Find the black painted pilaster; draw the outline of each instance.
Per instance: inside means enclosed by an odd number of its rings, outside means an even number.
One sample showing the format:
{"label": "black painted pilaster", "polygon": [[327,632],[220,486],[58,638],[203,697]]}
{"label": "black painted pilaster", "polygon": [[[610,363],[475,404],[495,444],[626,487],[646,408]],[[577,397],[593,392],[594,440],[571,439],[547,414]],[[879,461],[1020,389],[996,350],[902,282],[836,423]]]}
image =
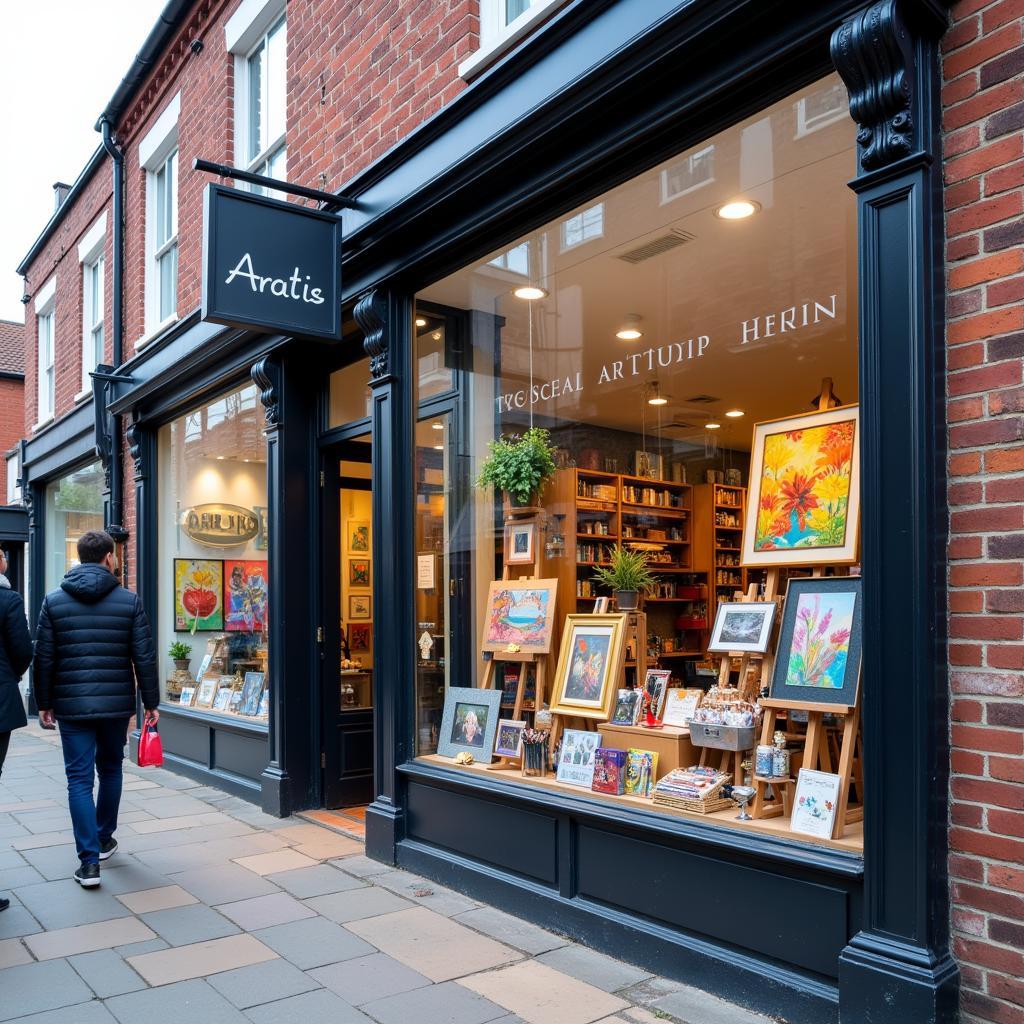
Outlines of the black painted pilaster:
{"label": "black painted pilaster", "polygon": [[958,971],[949,951],[947,858],[948,694],[945,641],[945,557],[946,535],[942,217],[937,42],[946,22],[938,4],[882,0],[845,22],[832,36],[832,57],[850,92],[851,114],[859,126],[860,174],[850,185],[858,195],[862,475],[866,482],[862,511],[865,635],[863,678],[865,857],[863,926],[843,951],[840,963],[841,1024],[952,1024],[957,1018]]}
{"label": "black painted pilaster", "polygon": [[268,731],[268,764],[262,775],[262,808],[271,815],[282,816],[310,807],[313,796],[313,762],[318,764],[319,746],[313,691],[316,627],[314,620],[314,595],[309,576],[312,531],[310,494],[312,447],[308,428],[311,404],[300,368],[289,374],[280,354],[271,354],[260,359],[250,371],[265,409],[267,447],[269,620],[268,661],[270,708]]}
{"label": "black painted pilaster", "polygon": [[374,681],[375,778],[376,798],[366,814],[366,848],[368,856],[394,864],[395,848],[404,835],[404,785],[396,769],[411,753],[415,610],[413,586],[414,490],[414,409],[412,356],[411,301],[407,295],[377,288],[360,297],[353,314],[364,334],[364,349],[371,358],[373,514],[374,558],[373,625],[378,642],[374,644]]}
{"label": "black painted pilaster", "polygon": [[[133,467],[135,522],[135,586],[155,633],[157,625],[159,575],[157,543],[157,499],[155,483],[157,461],[157,432],[143,427],[134,419],[126,430],[126,440]],[[130,737],[131,756],[136,758],[139,731],[137,727]],[[137,723],[142,721],[141,696],[137,696]],[[158,658],[165,653],[158,650]]]}

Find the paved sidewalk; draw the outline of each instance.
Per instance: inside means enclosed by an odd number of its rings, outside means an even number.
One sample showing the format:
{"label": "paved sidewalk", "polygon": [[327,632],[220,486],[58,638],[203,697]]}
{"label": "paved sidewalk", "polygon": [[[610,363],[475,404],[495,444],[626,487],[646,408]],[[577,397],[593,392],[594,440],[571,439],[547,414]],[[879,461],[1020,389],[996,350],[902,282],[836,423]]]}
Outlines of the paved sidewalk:
{"label": "paved sidewalk", "polygon": [[140,769],[127,763],[118,852],[102,870],[102,888],[84,892],[69,877],[77,865],[68,816],[62,764],[57,736],[34,727],[16,732],[0,784],[0,894],[9,894],[13,905],[0,915],[0,1020],[39,1024],[180,1024],[267,1024],[326,1021],[336,1024],[592,1024],[650,1024],[663,1020],[700,1024],[768,1024],[767,1019],[599,954],[421,878],[371,861],[358,841],[312,823],[267,817],[252,805],[164,770]]}

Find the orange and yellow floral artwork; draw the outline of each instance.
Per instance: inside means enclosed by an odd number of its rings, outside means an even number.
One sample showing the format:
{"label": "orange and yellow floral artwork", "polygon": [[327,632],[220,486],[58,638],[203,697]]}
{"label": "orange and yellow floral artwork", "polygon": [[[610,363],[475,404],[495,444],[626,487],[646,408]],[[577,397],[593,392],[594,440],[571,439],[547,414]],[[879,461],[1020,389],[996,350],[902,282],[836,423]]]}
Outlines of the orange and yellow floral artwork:
{"label": "orange and yellow floral artwork", "polygon": [[771,434],[765,436],[758,501],[754,551],[759,552],[842,547],[847,541],[856,420],[851,418],[829,424]]}

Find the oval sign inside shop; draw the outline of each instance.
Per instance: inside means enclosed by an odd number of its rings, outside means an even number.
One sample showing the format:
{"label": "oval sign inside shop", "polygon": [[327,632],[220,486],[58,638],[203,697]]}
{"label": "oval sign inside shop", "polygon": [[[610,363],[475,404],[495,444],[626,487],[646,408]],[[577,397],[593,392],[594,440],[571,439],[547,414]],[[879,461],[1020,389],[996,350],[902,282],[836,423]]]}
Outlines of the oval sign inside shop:
{"label": "oval sign inside shop", "polygon": [[259,522],[255,513],[242,507],[220,503],[207,503],[183,511],[181,523],[184,532],[197,543],[210,546],[230,546],[243,544],[255,538],[259,531]]}

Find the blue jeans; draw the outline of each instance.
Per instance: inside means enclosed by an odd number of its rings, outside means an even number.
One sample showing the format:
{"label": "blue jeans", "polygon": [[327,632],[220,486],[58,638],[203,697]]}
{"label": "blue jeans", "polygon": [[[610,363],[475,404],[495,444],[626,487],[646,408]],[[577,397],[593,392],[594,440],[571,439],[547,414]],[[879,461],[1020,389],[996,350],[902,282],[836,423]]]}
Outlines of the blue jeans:
{"label": "blue jeans", "polygon": [[[122,789],[122,763],[130,718],[106,718],[86,720],[58,720],[68,786],[69,807],[78,855],[83,864],[99,862],[100,844],[109,840],[116,830],[119,805]],[[93,803],[93,786],[96,775],[99,779],[98,797]]]}

